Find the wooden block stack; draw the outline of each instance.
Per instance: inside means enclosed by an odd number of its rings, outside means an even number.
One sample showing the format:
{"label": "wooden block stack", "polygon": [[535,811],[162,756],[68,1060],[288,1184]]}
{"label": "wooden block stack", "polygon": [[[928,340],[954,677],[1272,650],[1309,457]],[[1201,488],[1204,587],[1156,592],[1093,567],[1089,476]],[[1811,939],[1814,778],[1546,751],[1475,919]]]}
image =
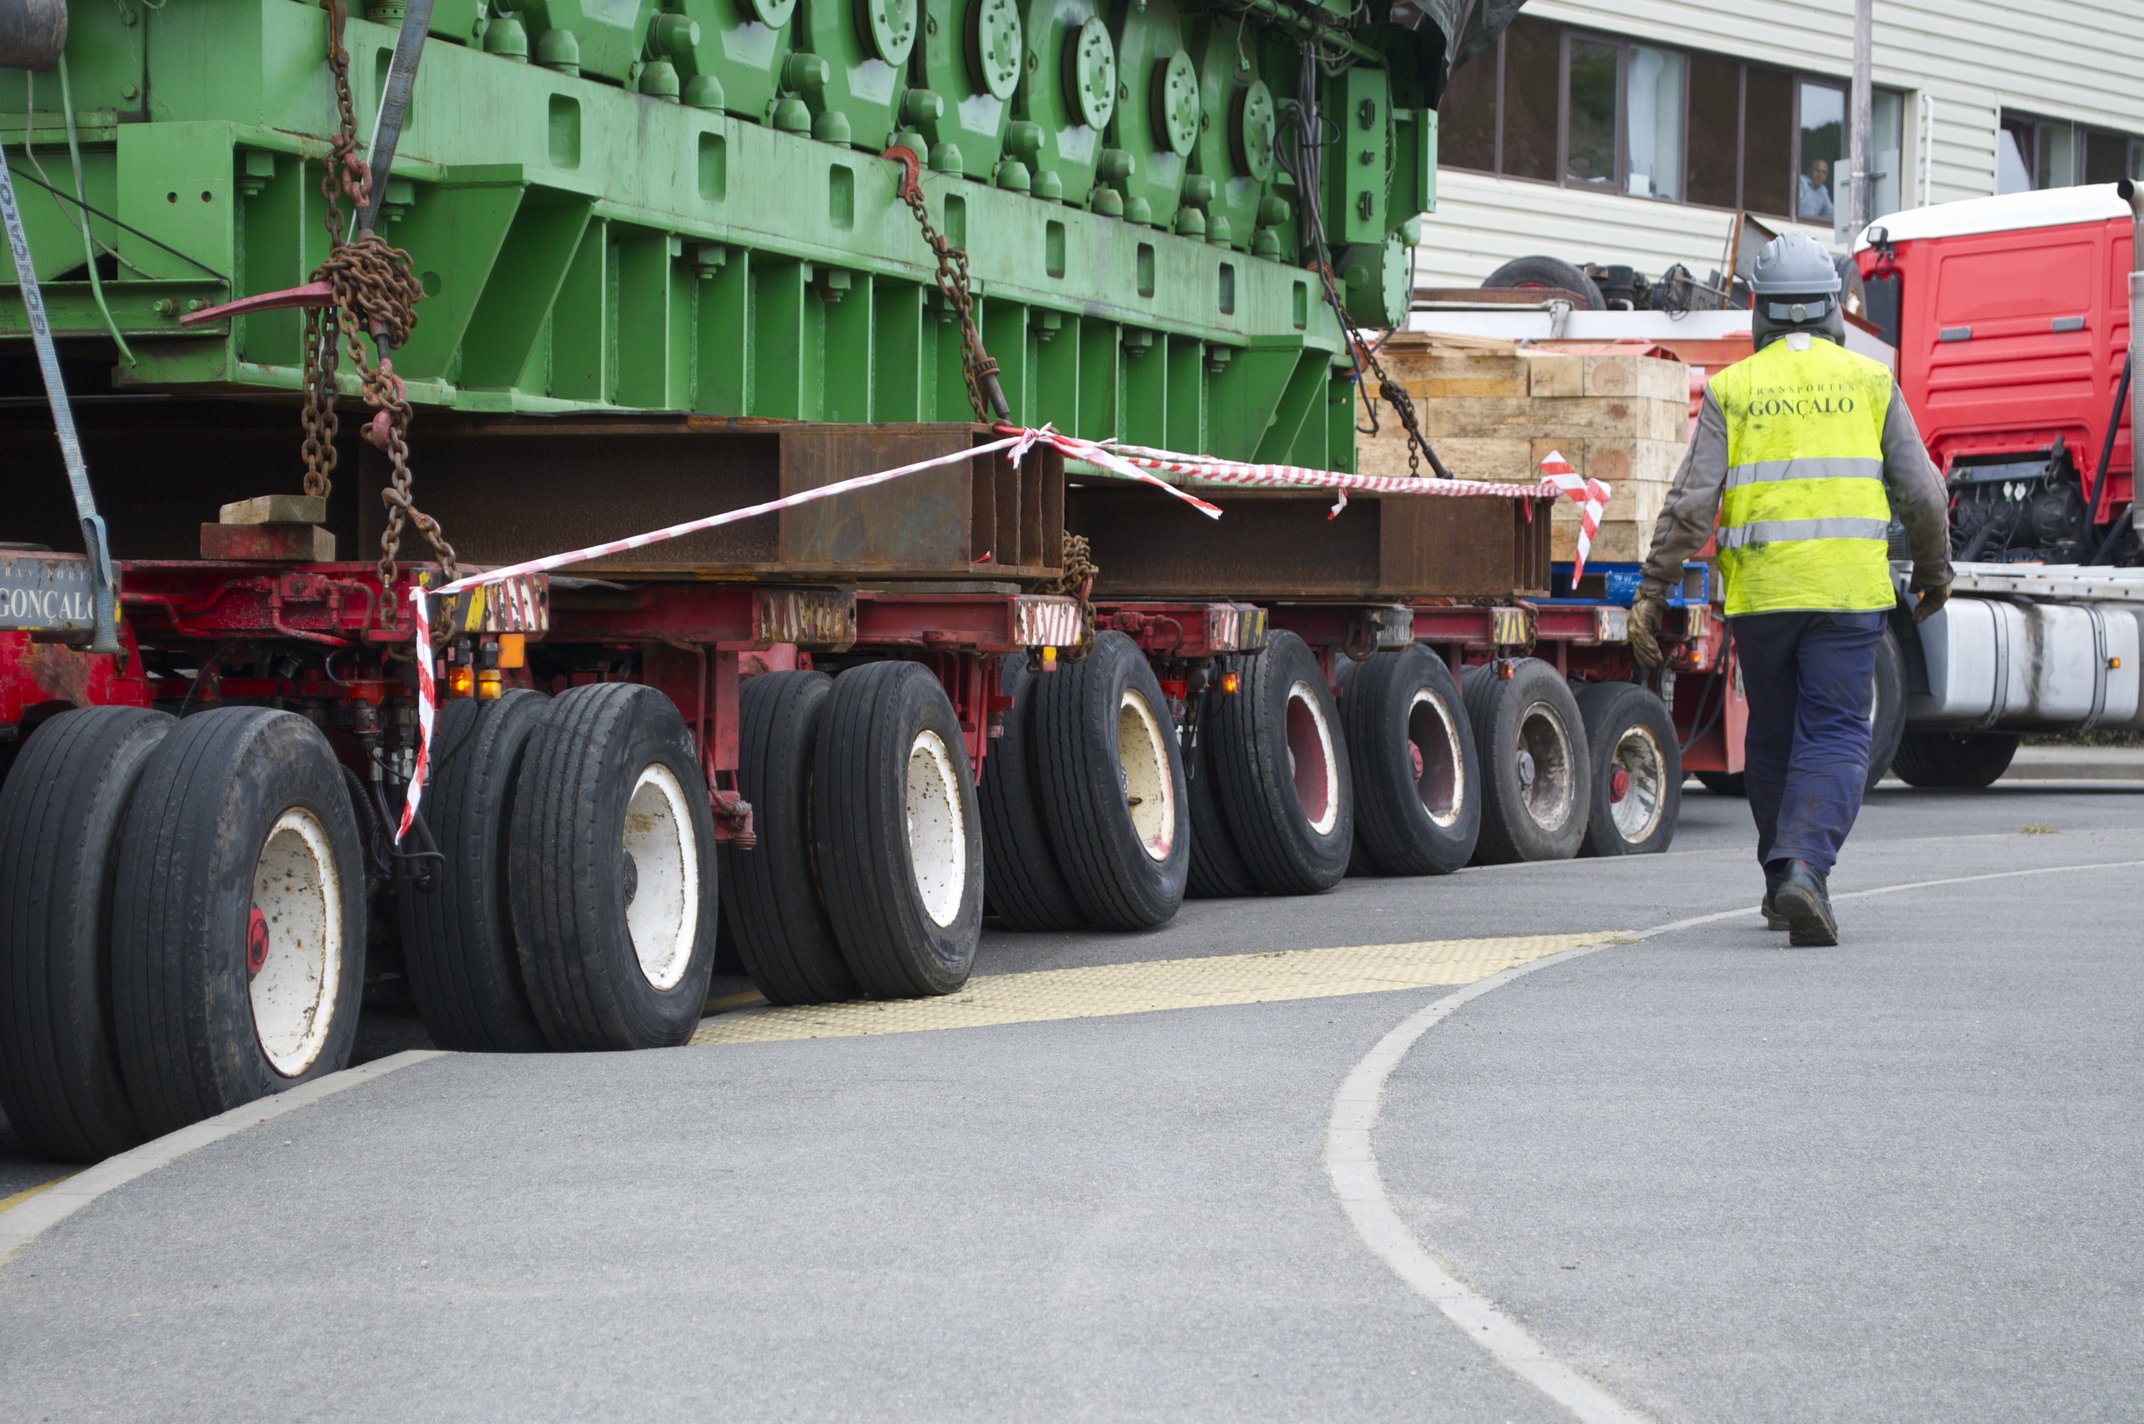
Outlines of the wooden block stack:
{"label": "wooden block stack", "polygon": [[[1574,353],[1521,347],[1512,341],[1398,332],[1379,353],[1387,372],[1410,393],[1430,443],[1458,478],[1531,483],[1539,478],[1539,461],[1553,450],[1560,451],[1580,474],[1607,482],[1614,491],[1589,555],[1595,561],[1635,562],[1643,560],[1666,492],[1681,464],[1689,429],[1688,374],[1683,362],[1651,355]],[[1389,407],[1379,406],[1380,435],[1361,440],[1360,467],[1367,474],[1406,475],[1408,441]],[[1560,500],[1554,510],[1553,559],[1566,562],[1574,556],[1579,524],[1579,506]]]}

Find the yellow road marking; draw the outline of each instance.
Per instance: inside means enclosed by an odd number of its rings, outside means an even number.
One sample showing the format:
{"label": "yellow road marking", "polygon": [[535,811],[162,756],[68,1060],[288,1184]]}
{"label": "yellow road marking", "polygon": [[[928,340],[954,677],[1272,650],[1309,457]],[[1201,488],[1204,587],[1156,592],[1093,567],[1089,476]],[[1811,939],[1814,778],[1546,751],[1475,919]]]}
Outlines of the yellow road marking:
{"label": "yellow road marking", "polygon": [[702,1023],[690,1042],[696,1045],[887,1034],[1133,1014],[1188,1008],[1302,1000],[1470,983],[1526,962],[1611,937],[1614,932],[1448,940],[1212,956],[976,977],[954,995],[928,999],[859,1002],[735,1012]]}
{"label": "yellow road marking", "polygon": [[3,1212],[67,1180],[72,1174],[67,1174],[0,1199],[0,1212]]}

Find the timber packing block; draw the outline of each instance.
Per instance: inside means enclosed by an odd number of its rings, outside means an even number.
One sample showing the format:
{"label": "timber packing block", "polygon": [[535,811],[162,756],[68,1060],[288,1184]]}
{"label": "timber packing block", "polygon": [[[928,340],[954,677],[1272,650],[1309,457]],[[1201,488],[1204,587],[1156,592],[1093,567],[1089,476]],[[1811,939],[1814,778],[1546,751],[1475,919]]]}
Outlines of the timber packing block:
{"label": "timber packing block", "polygon": [[[1614,490],[1589,555],[1596,562],[1638,562],[1644,558],[1662,503],[1687,448],[1690,420],[1688,369],[1682,361],[1654,354],[1529,348],[1507,340],[1398,331],[1379,353],[1388,373],[1413,397],[1426,436],[1452,474],[1461,479],[1527,482],[1539,479],[1541,459],[1560,450],[1580,475],[1603,480]],[[1380,408],[1378,435],[1361,440],[1360,467],[1365,474],[1404,475],[1408,472],[1406,435],[1388,408]],[[1552,558],[1569,562],[1575,554],[1581,509],[1573,502],[1557,501],[1552,514]]]}

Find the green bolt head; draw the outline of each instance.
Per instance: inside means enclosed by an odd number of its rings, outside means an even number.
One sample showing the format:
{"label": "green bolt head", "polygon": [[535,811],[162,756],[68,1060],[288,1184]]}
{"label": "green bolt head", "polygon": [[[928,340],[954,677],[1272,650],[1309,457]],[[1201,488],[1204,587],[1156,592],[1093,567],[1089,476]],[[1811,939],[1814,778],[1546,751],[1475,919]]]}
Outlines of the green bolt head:
{"label": "green bolt head", "polygon": [[1254,81],[1238,93],[1235,105],[1235,121],[1231,137],[1236,165],[1244,175],[1263,183],[1272,181],[1277,171],[1276,151],[1277,109],[1270,90],[1262,81]]}
{"label": "green bolt head", "polygon": [[1091,128],[1100,129],[1106,126],[1115,109],[1116,61],[1114,46],[1105,23],[1099,18],[1090,18],[1072,34],[1068,51],[1067,87],[1073,98],[1076,117]]}
{"label": "green bolt head", "polygon": [[1153,94],[1154,124],[1166,147],[1178,156],[1188,156],[1200,131],[1201,110],[1199,84],[1195,65],[1186,51],[1178,49],[1156,69]]}
{"label": "green bolt head", "polygon": [[1014,0],[981,0],[973,9],[968,39],[968,57],[971,76],[977,87],[1000,101],[1010,101],[1019,81],[1024,32],[1019,8]]}
{"label": "green bolt head", "polygon": [[881,60],[895,67],[905,63],[913,47],[919,21],[918,0],[866,0],[862,7],[872,48]]}

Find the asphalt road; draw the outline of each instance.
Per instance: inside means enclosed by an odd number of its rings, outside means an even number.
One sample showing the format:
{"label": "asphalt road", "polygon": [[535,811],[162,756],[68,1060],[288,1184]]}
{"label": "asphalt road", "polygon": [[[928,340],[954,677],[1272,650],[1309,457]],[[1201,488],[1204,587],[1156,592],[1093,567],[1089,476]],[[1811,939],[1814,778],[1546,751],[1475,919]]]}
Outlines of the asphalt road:
{"label": "asphalt road", "polygon": [[[1443,881],[1354,881],[1316,900],[1200,903],[1148,936],[988,937],[980,973],[1065,969],[1032,1023],[718,1045],[632,1056],[432,1059],[226,1137],[96,1199],[0,1266],[0,1419],[447,1419],[1003,1417],[1550,1420],[1568,1417],[1386,1266],[1339,1208],[1323,1157],[1336,1088],[1386,1034],[1452,986],[1093,1016],[1096,976],[1194,987],[1251,955],[1307,966],[1333,958],[1268,952],[1555,933],[1593,940],[1720,910],[1745,914],[1538,967],[1471,1000],[1424,1033],[1393,1069],[1371,1140],[1389,1203],[1412,1239],[1565,1364],[1637,1413],[1660,1419],[2137,1419],[2144,1410],[2144,933],[2144,789],[2006,786],[1973,795],[1878,791],[1834,881],[1838,892],[1964,880],[1841,901],[1846,946],[1796,952],[1757,926],[1745,807],[1691,790],[1670,856],[1470,871]],[[365,1037],[372,1056],[422,1040],[413,1019],[377,1013]],[[52,1175],[0,1143],[0,1198]]]}

